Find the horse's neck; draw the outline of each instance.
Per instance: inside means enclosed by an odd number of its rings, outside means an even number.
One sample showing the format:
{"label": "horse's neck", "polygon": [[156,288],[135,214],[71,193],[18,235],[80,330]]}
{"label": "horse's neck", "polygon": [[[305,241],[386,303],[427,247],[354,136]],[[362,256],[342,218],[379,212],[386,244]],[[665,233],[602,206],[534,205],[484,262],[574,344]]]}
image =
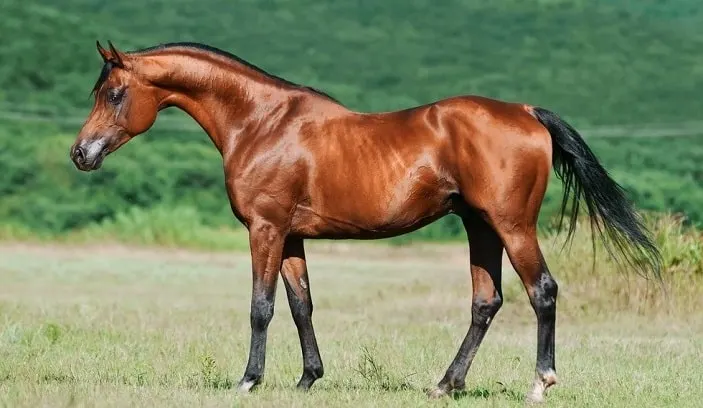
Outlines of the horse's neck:
{"label": "horse's neck", "polygon": [[255,121],[265,120],[265,113],[276,111],[278,106],[286,100],[285,90],[278,86],[275,81],[241,64],[210,57],[201,57],[190,55],[160,55],[151,57],[151,82],[165,90],[162,107],[174,106],[181,109],[191,116],[204,129],[220,152],[224,155],[229,151],[239,136]]}

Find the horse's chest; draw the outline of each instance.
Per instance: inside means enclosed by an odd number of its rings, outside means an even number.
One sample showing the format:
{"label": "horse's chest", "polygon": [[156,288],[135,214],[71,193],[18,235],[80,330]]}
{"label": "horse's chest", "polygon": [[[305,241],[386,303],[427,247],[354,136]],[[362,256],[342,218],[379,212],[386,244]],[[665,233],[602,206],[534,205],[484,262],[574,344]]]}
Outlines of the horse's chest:
{"label": "horse's chest", "polygon": [[263,218],[270,222],[279,223],[283,225],[289,222],[291,213],[296,204],[298,178],[294,171],[279,170],[267,167],[246,171],[239,170],[232,165],[225,174],[226,188],[231,208],[236,218],[245,225],[249,225],[255,218]]}

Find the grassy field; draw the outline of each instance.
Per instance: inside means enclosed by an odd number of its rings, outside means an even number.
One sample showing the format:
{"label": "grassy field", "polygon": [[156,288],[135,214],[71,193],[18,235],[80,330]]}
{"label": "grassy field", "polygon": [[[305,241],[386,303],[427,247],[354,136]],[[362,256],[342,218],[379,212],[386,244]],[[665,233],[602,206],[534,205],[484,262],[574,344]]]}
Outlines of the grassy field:
{"label": "grassy field", "polygon": [[[466,267],[468,252],[464,246],[393,247],[318,243],[308,244],[308,257],[315,308],[314,319],[326,372],[308,395],[293,390],[301,371],[300,350],[282,284],[278,288],[276,314],[270,328],[265,382],[253,395],[241,396],[234,390],[246,363],[249,334],[250,263],[247,252],[215,253],[162,249],[140,249],[118,246],[11,244],[0,244],[0,400],[7,406],[275,406],[521,406],[533,376],[536,339],[534,315],[513,270],[506,266],[503,282],[505,302],[469,372],[466,391],[452,399],[427,401],[423,389],[437,383],[454,354],[470,322],[470,284]],[[557,327],[557,371],[560,381],[547,395],[547,406],[582,407],[590,406],[635,407],[698,406],[703,397],[703,319],[699,312],[703,298],[702,275],[692,269],[689,255],[684,268],[696,278],[681,285],[668,285],[675,300],[663,301],[663,295],[639,277],[604,273],[602,260],[590,280],[591,261],[578,240],[570,254],[558,254],[547,240],[548,261],[561,286]],[[667,263],[676,264],[677,250],[666,250]]]}

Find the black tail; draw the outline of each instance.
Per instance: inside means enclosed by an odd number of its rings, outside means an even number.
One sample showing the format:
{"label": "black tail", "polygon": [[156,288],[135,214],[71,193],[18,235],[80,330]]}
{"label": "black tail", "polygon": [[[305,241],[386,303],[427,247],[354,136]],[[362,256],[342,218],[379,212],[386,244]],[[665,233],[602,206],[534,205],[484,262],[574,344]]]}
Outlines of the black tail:
{"label": "black tail", "polygon": [[644,273],[651,272],[660,280],[661,264],[661,255],[652,241],[646,228],[628,200],[622,187],[613,180],[599,162],[596,157],[576,130],[554,113],[536,106],[533,111],[535,116],[548,130],[552,138],[554,171],[564,184],[564,190],[559,227],[561,229],[569,197],[573,196],[567,240],[573,236],[582,197],[588,210],[594,235],[597,230],[605,242],[607,251],[621,265],[626,264]]}

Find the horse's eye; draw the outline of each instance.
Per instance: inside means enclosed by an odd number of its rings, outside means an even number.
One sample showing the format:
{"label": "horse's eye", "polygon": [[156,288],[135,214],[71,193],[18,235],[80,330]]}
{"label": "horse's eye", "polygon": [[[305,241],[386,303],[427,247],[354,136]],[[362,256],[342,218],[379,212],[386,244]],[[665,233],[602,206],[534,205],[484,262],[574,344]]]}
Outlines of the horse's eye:
{"label": "horse's eye", "polygon": [[124,92],[122,89],[109,89],[107,93],[107,101],[111,104],[115,105],[119,104],[123,96]]}

